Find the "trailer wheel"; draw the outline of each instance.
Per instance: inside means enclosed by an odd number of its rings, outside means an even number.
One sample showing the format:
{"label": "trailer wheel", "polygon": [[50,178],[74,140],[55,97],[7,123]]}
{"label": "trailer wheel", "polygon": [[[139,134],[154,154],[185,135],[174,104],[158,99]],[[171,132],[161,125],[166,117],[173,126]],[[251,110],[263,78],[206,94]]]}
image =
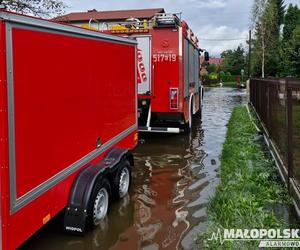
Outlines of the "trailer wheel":
{"label": "trailer wheel", "polygon": [[122,162],[121,161],[120,165],[117,170],[113,180],[113,196],[118,199],[122,198],[127,194],[130,187],[131,181],[131,171],[130,164],[128,160],[126,160]]}
{"label": "trailer wheel", "polygon": [[110,196],[111,190],[110,185],[108,180],[104,178],[105,179],[100,179],[95,185],[89,204],[89,210],[88,214],[90,219],[89,222],[92,226],[98,226],[105,217],[107,213],[109,205]]}

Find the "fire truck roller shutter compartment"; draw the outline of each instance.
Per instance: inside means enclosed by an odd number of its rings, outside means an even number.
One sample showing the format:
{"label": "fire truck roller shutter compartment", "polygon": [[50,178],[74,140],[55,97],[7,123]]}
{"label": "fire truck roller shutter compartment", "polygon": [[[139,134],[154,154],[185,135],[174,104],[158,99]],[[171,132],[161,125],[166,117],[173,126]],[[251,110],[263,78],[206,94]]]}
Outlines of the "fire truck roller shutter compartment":
{"label": "fire truck roller shutter compartment", "polygon": [[138,65],[138,94],[150,94],[151,88],[151,72],[150,68],[151,62],[150,64],[151,56],[151,48],[150,43],[151,37],[146,35],[144,36],[138,36],[136,37],[138,44],[138,49],[137,53],[138,57],[137,61]]}

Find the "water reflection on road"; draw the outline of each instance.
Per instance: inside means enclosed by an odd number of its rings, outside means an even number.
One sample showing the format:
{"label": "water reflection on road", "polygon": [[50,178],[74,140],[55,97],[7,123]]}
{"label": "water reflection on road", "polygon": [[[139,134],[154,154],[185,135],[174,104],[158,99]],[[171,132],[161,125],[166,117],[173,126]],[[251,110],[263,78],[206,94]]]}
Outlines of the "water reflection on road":
{"label": "water reflection on road", "polygon": [[83,237],[72,236],[64,234],[57,229],[60,218],[56,219],[43,229],[24,245],[22,249],[112,249],[116,250],[147,249],[195,249],[194,236],[201,230],[206,219],[206,205],[210,196],[214,193],[215,188],[219,181],[218,176],[218,171],[220,164],[219,158],[226,133],[226,125],[229,119],[233,107],[246,102],[246,94],[244,90],[225,88],[206,89],[202,125],[199,120],[194,122],[191,136],[181,135],[162,135],[154,134],[142,135],[146,142],[135,150],[135,166],[133,170],[133,182],[130,193],[124,200],[112,203],[108,217],[99,228],[88,233]]}

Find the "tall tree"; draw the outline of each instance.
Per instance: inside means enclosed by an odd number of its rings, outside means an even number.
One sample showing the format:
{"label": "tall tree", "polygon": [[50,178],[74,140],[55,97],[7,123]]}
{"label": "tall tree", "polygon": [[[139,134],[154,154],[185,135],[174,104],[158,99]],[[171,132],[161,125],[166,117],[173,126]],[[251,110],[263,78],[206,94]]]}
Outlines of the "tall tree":
{"label": "tall tree", "polygon": [[300,10],[297,5],[293,6],[295,5],[290,4],[287,10],[286,14],[284,18],[283,37],[283,42],[286,42],[290,40],[293,34],[293,32],[297,25],[300,25]]}
{"label": "tall tree", "polygon": [[[254,72],[261,74],[263,78],[267,75],[277,75],[278,67],[280,61],[279,56],[280,31],[281,7],[283,7],[283,3],[281,1],[273,0],[255,0],[254,3],[252,13],[252,20],[255,28],[254,49],[255,56],[254,67]],[[260,64],[260,69],[258,67]]]}
{"label": "tall tree", "polygon": [[[253,24],[255,27],[255,34],[256,38],[254,42],[255,49],[254,51],[257,55],[255,56],[256,60],[256,62],[252,65],[257,66],[260,60],[261,69],[261,75],[264,79],[265,75],[265,47],[266,49],[265,42],[266,24],[264,19],[265,13],[265,8],[267,1],[268,0],[254,0],[253,6],[252,9],[252,20]],[[258,71],[257,67],[254,72],[258,72]]]}
{"label": "tall tree", "polygon": [[276,5],[277,11],[277,18],[278,24],[277,24],[280,29],[280,26],[284,23],[285,9],[286,6],[284,4],[284,0],[273,0],[275,5]]}
{"label": "tall tree", "polygon": [[299,25],[294,29],[293,33],[292,38],[290,41],[291,46],[290,57],[292,72],[292,76],[300,78],[300,25]]}
{"label": "tall tree", "polygon": [[285,77],[286,76],[293,76],[297,75],[297,70],[294,68],[297,64],[297,60],[300,61],[300,56],[297,57],[297,33],[300,26],[300,9],[295,5],[290,4],[287,10],[284,20],[284,24],[282,37],[281,50],[280,55],[281,53],[281,60],[280,75]]}
{"label": "tall tree", "polygon": [[51,16],[53,14],[59,15],[64,13],[64,10],[66,6],[63,1],[57,0],[0,0],[0,5],[4,6],[5,9],[23,14],[27,14],[36,16],[47,17]]}

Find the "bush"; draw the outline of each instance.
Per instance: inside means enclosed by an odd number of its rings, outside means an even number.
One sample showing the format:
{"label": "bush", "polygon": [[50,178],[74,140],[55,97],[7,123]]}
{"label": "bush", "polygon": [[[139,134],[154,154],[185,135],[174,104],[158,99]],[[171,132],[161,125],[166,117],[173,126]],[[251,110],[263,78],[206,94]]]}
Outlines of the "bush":
{"label": "bush", "polygon": [[216,80],[214,79],[218,79],[218,74],[215,72],[213,72],[209,74],[209,79]]}
{"label": "bush", "polygon": [[220,71],[219,76],[222,80],[226,75],[224,71]]}
{"label": "bush", "polygon": [[222,81],[225,82],[236,82],[236,77],[238,76],[234,75],[228,75],[228,73],[223,77],[221,77]]}

